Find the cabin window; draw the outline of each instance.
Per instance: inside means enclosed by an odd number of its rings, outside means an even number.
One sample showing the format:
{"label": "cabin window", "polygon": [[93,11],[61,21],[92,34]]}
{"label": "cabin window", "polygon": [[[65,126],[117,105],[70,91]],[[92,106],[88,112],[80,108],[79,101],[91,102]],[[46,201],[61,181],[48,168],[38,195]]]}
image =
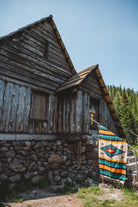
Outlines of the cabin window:
{"label": "cabin window", "polygon": [[32,99],[32,103],[31,114],[30,118],[36,120],[47,120],[47,104],[48,96],[44,94],[37,92],[33,92]]}
{"label": "cabin window", "polygon": [[44,58],[47,59],[48,57],[48,53],[49,43],[46,39],[45,41],[44,52]]}
{"label": "cabin window", "polygon": [[98,123],[99,121],[99,101],[93,98],[90,98],[90,111],[89,109],[90,115],[90,119],[91,117],[90,124],[90,130],[97,130],[97,125],[93,120],[97,121]]}

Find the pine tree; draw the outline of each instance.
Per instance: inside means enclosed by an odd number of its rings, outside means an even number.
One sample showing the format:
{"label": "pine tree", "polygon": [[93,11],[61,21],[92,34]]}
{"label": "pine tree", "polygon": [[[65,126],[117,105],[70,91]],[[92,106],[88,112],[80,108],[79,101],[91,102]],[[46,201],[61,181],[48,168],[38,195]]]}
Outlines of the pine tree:
{"label": "pine tree", "polygon": [[[126,127],[127,128],[137,134],[138,134],[138,92],[134,92],[134,90],[129,88],[122,88],[121,85],[119,87],[111,86],[112,85],[108,86],[109,93],[116,110],[116,111],[118,114],[119,115],[122,126]],[[134,143],[134,137],[130,136],[130,137],[133,141]]]}
{"label": "pine tree", "polygon": [[[135,132],[135,121],[131,111],[131,107],[130,107],[128,99],[124,88],[123,91],[120,104],[119,111],[119,115],[121,123],[124,127]],[[130,138],[133,139],[133,143],[134,143],[134,139],[133,136],[130,135]]]}

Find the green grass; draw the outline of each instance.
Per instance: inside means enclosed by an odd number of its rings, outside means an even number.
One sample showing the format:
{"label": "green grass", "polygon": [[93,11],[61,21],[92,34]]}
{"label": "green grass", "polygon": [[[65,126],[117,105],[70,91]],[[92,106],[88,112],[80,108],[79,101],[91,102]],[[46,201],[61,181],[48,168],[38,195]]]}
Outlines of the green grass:
{"label": "green grass", "polygon": [[27,207],[32,207],[32,205],[28,204]]}
{"label": "green grass", "polygon": [[[119,202],[114,199],[107,199],[103,201],[101,199],[100,200],[98,196],[105,194],[106,196],[106,192],[105,192],[101,189],[98,187],[94,187],[92,186],[88,188],[82,188],[78,191],[77,196],[78,198],[82,198],[82,199],[84,203],[84,207],[132,207],[138,207],[138,194],[133,190],[129,190],[127,189],[122,187],[122,195],[123,199]],[[110,190],[113,194],[114,189],[110,189]]]}
{"label": "green grass", "polygon": [[99,187],[95,186],[97,187],[91,186],[88,188],[80,188],[82,189],[78,192],[78,196],[79,194],[83,195],[81,194],[87,194],[92,193],[96,195],[103,195],[104,194],[104,190]]}
{"label": "green grass", "polygon": [[98,198],[93,196],[93,194],[97,196],[102,195],[104,194],[104,190],[98,187],[91,186],[88,188],[82,188],[78,191],[77,196],[78,198],[82,198],[84,202],[84,207],[94,207],[92,206],[98,207],[102,201]]}
{"label": "green grass", "polygon": [[99,199],[93,196],[89,197],[84,201],[84,207],[95,207],[93,206],[98,207],[102,201]]}
{"label": "green grass", "polygon": [[[134,145],[131,146],[136,150],[136,155],[138,155],[138,143],[137,143]],[[133,150],[133,154],[135,154],[134,152]]]}
{"label": "green grass", "polygon": [[114,199],[107,199],[102,202],[101,206],[106,207],[107,207],[110,206],[108,207],[112,206],[114,206],[112,205],[116,203],[116,200]]}

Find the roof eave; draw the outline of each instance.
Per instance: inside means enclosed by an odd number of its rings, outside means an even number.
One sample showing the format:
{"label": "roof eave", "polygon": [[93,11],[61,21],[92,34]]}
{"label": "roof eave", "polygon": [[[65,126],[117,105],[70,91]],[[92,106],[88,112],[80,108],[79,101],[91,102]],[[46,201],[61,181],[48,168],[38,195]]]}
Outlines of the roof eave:
{"label": "roof eave", "polygon": [[122,129],[121,126],[122,126],[118,115],[115,109],[111,99],[108,91],[105,84],[100,71],[98,66],[95,71],[95,73],[96,75],[102,90],[104,95],[103,97],[107,105],[109,111],[114,122],[120,125],[120,127],[118,127],[118,125],[116,125],[118,130],[119,135],[122,135],[120,136],[125,138],[126,137],[125,134],[123,127]]}

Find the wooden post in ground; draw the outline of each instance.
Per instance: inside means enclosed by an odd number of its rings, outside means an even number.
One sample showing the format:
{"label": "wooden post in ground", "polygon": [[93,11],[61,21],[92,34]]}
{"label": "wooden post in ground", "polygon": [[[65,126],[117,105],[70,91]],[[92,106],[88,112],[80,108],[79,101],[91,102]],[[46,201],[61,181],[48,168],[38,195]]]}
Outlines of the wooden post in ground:
{"label": "wooden post in ground", "polygon": [[104,184],[104,177],[102,175],[102,184]]}

